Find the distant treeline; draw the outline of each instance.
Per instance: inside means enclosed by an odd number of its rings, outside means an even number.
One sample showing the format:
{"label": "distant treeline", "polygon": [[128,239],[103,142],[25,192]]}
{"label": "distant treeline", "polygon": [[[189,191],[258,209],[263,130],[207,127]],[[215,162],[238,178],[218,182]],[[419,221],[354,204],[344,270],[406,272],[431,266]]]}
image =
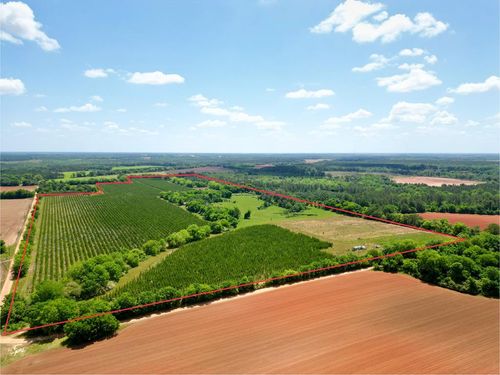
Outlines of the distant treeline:
{"label": "distant treeline", "polygon": [[21,199],[33,197],[35,194],[35,192],[26,190],[24,189],[17,189],[19,190],[11,191],[5,191],[0,193],[0,199]]}

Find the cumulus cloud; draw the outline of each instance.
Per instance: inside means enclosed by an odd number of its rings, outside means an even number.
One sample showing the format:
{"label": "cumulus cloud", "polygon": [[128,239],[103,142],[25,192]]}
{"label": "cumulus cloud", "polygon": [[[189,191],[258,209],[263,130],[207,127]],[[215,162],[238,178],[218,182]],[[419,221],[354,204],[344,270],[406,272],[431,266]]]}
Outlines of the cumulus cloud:
{"label": "cumulus cloud", "polygon": [[10,78],[0,78],[0,95],[19,95],[23,94],[26,90],[24,85],[22,81],[18,79]]}
{"label": "cumulus cloud", "polygon": [[483,82],[475,83],[465,83],[460,85],[454,89],[449,89],[449,92],[459,94],[466,95],[474,93],[481,93],[496,89],[500,89],[500,77],[492,75]]}
{"label": "cumulus cloud", "polygon": [[177,74],[166,74],[160,71],[156,71],[152,72],[136,72],[131,74],[128,80],[129,83],[138,84],[154,85],[179,84],[184,83],[185,79],[181,76]]}
{"label": "cumulus cloud", "polygon": [[103,98],[102,97],[97,95],[94,95],[90,97],[90,100],[96,102],[103,102]]}
{"label": "cumulus cloud", "polygon": [[439,111],[434,114],[431,121],[431,125],[449,125],[456,124],[458,121],[457,117],[451,113],[443,110],[444,111]]}
{"label": "cumulus cloud", "polygon": [[86,103],[86,104],[79,106],[61,107],[54,110],[55,113],[79,112],[96,112],[101,110],[101,108],[91,103]]}
{"label": "cumulus cloud", "polygon": [[33,124],[23,121],[19,122],[14,122],[10,124],[12,126],[10,127],[21,128],[31,128]]}
{"label": "cumulus cloud", "polygon": [[57,40],[49,37],[42,31],[42,24],[35,20],[35,16],[31,8],[26,3],[15,1],[14,2],[0,3],[0,40],[16,44],[23,44],[23,40],[36,42],[44,51],[53,51],[58,50],[60,46]]}
{"label": "cumulus cloud", "polygon": [[219,120],[206,120],[199,123],[194,126],[196,128],[216,128],[223,127],[227,125],[227,122]]}
{"label": "cumulus cloud", "polygon": [[385,56],[378,54],[373,54],[368,58],[372,61],[371,62],[366,64],[366,65],[359,67],[355,67],[351,70],[354,72],[360,72],[362,73],[369,72],[382,69],[387,66],[391,59],[385,57]]}
{"label": "cumulus cloud", "polygon": [[307,110],[314,111],[330,109],[332,107],[328,104],[324,103],[316,103],[318,104],[308,106],[307,109]]}
{"label": "cumulus cloud", "polygon": [[420,123],[424,123],[427,119],[428,116],[436,111],[436,107],[434,105],[427,103],[417,103],[403,102],[399,102],[393,105],[388,116],[381,121],[387,123],[401,122]]}
{"label": "cumulus cloud", "polygon": [[371,117],[372,113],[364,109],[358,109],[357,111],[338,117],[332,117],[328,118],[320,128],[323,129],[334,129],[340,127],[340,124],[345,123],[349,123],[355,120],[365,119]]}
{"label": "cumulus cloud", "polygon": [[227,108],[221,107],[224,103],[217,99],[210,99],[201,94],[191,96],[188,100],[194,105],[200,108],[200,112],[204,114],[221,117],[225,117],[230,122],[239,123],[241,122],[254,124],[258,129],[271,130],[279,130],[286,124],[282,122],[266,120],[262,115],[252,115],[244,112],[242,107],[238,106]]}
{"label": "cumulus cloud", "polygon": [[285,97],[291,99],[299,99],[320,98],[332,96],[335,94],[333,90],[327,89],[322,89],[314,91],[309,91],[304,89],[300,89],[298,90],[289,92],[285,94]]}
{"label": "cumulus cloud", "polygon": [[408,48],[401,50],[399,53],[400,56],[409,57],[414,57],[423,55],[426,52],[422,49],[418,48],[413,48],[411,49]]}
{"label": "cumulus cloud", "polygon": [[379,13],[373,17],[374,22],[366,21],[367,17],[382,10],[385,6],[383,3],[371,3],[355,0],[348,0],[338,5],[328,17],[309,30],[314,33],[318,33],[343,32],[352,31],[353,40],[359,43],[373,42],[380,39],[384,43],[392,42],[396,40],[404,33],[414,34],[428,38],[433,37],[443,32],[448,28],[448,24],[438,20],[431,14],[427,12],[418,13],[413,19],[403,14],[397,14],[390,16],[385,12]]}
{"label": "cumulus cloud", "polygon": [[146,135],[158,135],[159,132],[147,129],[135,127],[124,127],[112,121],[104,121],[102,131],[106,133],[117,135],[131,136]]}
{"label": "cumulus cloud", "polygon": [[104,78],[108,77],[109,74],[114,73],[115,73],[115,69],[113,69],[94,68],[96,69],[89,69],[84,71],[84,76],[85,76],[89,78]]}
{"label": "cumulus cloud", "polygon": [[438,99],[437,99],[435,103],[440,106],[446,106],[451,104],[454,103],[455,99],[451,97],[445,96]]}
{"label": "cumulus cloud", "polygon": [[74,131],[83,131],[90,130],[90,128],[86,126],[82,126],[77,124],[70,120],[64,118],[60,120],[60,128],[67,130]]}
{"label": "cumulus cloud", "polygon": [[433,86],[439,85],[442,83],[433,72],[423,70],[419,67],[411,68],[407,73],[385,77],[381,77],[377,78],[377,84],[381,87],[386,87],[388,92],[398,92],[403,93],[407,92],[423,90]]}
{"label": "cumulus cloud", "polygon": [[429,56],[425,56],[424,59],[427,63],[432,65],[436,63],[438,60],[437,56],[433,55],[427,55]]}
{"label": "cumulus cloud", "polygon": [[378,12],[385,7],[382,3],[366,3],[362,1],[354,0],[348,0],[343,3],[339,4],[329,16],[318,24],[310,29],[311,32],[316,33],[329,33],[333,31],[338,32],[345,32],[351,29],[360,22],[360,21],[374,13]]}

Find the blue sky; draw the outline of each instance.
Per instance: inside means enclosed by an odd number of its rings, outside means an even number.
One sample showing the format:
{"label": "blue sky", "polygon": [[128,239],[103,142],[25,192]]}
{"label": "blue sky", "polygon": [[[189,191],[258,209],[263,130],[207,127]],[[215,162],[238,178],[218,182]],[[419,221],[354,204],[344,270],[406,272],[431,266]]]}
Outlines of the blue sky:
{"label": "blue sky", "polygon": [[3,151],[282,152],[499,152],[500,123],[499,110],[499,3],[491,0],[346,1],[318,0],[263,0],[135,1],[123,0],[93,1],[40,0],[2,3],[0,14],[1,38],[1,147]]}

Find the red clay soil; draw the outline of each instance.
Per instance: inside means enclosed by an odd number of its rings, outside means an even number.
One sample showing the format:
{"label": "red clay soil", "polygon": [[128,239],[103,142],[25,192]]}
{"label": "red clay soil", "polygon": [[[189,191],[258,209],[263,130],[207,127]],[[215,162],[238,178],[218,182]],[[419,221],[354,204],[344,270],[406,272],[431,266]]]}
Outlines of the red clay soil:
{"label": "red clay soil", "polygon": [[499,373],[499,300],[475,297],[428,285],[407,276],[368,271],[346,275],[307,282],[172,313],[134,323],[119,333],[117,337],[90,345],[82,349],[57,349],[29,357],[10,365],[2,373],[18,373],[75,374],[79,373],[122,374],[170,373],[183,374],[262,374],[266,373],[297,374],[333,374],[337,373],[362,374],[422,374],[457,373],[466,374]]}
{"label": "red clay soil", "polygon": [[467,214],[447,213],[443,213],[428,212],[419,214],[423,219],[427,220],[442,219],[446,219],[453,224],[459,222],[471,227],[478,226],[482,229],[485,229],[488,225],[493,223],[500,224],[500,215],[487,215]]}
{"label": "red clay soil", "polygon": [[392,176],[391,179],[397,183],[406,184],[424,184],[430,186],[456,185],[476,185],[482,183],[479,181],[467,180],[450,178],[436,177],[414,176]]}

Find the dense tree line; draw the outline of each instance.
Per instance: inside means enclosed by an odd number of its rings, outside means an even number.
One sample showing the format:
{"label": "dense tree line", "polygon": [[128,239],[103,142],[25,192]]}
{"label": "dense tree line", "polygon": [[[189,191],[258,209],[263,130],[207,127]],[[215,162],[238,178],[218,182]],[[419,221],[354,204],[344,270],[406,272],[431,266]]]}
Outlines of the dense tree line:
{"label": "dense tree line", "polygon": [[30,198],[34,196],[36,192],[26,190],[24,189],[17,189],[19,190],[11,191],[5,191],[0,193],[0,199],[19,199]]}

